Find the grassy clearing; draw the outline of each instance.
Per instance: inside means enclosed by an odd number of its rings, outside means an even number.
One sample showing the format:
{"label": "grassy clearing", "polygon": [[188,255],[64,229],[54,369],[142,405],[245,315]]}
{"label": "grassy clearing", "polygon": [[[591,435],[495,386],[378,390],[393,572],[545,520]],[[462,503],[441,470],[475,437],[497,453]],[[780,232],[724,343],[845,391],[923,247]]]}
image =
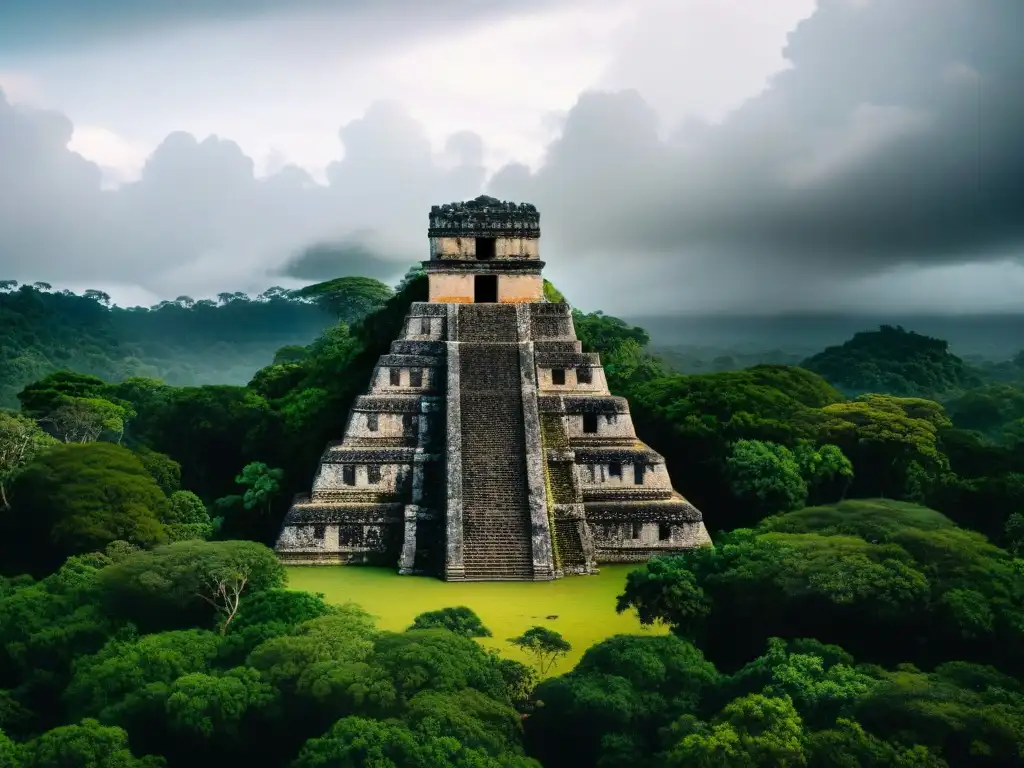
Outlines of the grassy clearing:
{"label": "grassy clearing", "polygon": [[288,569],[290,588],[323,593],[333,603],[356,602],[376,616],[379,628],[395,631],[406,630],[416,615],[425,611],[461,605],[473,608],[494,636],[482,641],[510,658],[529,661],[525,656],[505,641],[534,625],[546,626],[559,632],[572,644],[573,650],[554,670],[555,674],[567,671],[576,663],[588,647],[612,635],[626,633],[660,634],[667,631],[661,627],[643,628],[633,613],[615,614],[615,602],[623,587],[626,575],[634,566],[603,566],[599,575],[567,577],[556,581],[536,583],[521,582],[447,583],[432,578],[399,576],[391,569],[356,566],[294,567]]}

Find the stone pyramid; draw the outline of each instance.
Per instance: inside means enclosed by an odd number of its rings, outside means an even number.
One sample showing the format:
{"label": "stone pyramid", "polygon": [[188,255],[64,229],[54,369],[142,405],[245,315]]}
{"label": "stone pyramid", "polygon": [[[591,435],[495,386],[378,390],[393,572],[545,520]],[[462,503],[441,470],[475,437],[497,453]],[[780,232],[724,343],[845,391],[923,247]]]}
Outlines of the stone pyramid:
{"label": "stone pyramid", "polygon": [[484,198],[432,208],[430,215],[430,260],[423,263],[429,282],[429,301],[412,304],[402,333],[376,367],[367,393],[355,401],[342,439],[325,450],[310,495],[297,497],[285,518],[275,549],[286,564],[370,564],[396,566],[401,574],[430,574],[449,580],[542,580],[596,572],[600,563],[642,562],[654,554],[676,552],[711,543],[700,512],[673,488],[663,458],[636,437],[627,401],[609,393],[599,355],[582,352],[568,304],[545,302],[539,254],[539,214],[534,206]]}

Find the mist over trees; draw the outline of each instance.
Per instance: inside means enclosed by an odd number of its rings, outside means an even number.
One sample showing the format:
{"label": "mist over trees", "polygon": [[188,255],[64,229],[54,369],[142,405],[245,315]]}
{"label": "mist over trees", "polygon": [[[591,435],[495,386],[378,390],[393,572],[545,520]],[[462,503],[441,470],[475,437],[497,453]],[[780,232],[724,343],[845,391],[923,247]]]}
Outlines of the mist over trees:
{"label": "mist over trees", "polygon": [[68,291],[54,291],[49,284],[19,285],[14,280],[0,280],[0,406],[11,407],[20,388],[55,370],[68,369],[116,380],[139,376],[159,379],[173,385],[240,384],[247,382],[255,371],[272,361],[278,349],[307,344],[335,321],[352,322],[379,307],[393,292],[386,285],[368,278],[340,278],[293,291],[274,286],[253,297],[241,292],[222,292],[214,299],[195,300],[187,295],[146,308],[111,306],[109,294],[89,289],[78,295]]}

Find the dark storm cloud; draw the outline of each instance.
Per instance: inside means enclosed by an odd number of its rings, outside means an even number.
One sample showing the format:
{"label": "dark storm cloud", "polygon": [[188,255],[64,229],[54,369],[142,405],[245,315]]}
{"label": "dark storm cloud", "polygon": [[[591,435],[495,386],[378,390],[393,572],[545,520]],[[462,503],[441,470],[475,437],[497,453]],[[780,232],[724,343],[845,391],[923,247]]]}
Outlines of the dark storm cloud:
{"label": "dark storm cloud", "polygon": [[288,261],[280,270],[278,274],[304,281],[322,281],[344,276],[365,276],[390,283],[405,270],[407,264],[384,258],[363,240],[373,238],[372,233],[355,233],[349,238],[339,243],[319,243],[305,248]]}
{"label": "dark storm cloud", "polygon": [[545,165],[532,177],[516,166],[498,174],[490,186],[495,193],[535,200],[565,245],[584,251],[629,249],[664,255],[663,260],[699,270],[701,258],[797,268],[815,273],[869,273],[900,263],[929,264],[1020,254],[1024,239],[1024,5],[1018,0],[867,0],[822,0],[816,13],[792,32],[785,52],[793,67],[777,76],[767,89],[715,126],[691,124],[676,131],[670,141],[659,140],[656,116],[636,93],[585,94],[570,113],[562,136],[550,147]]}

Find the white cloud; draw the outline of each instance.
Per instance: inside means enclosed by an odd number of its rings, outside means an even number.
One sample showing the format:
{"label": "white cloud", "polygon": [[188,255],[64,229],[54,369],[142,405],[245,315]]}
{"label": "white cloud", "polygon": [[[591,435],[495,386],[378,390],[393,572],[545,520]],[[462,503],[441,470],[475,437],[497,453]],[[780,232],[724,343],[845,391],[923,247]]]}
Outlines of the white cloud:
{"label": "white cloud", "polygon": [[68,145],[69,149],[96,163],[104,172],[104,188],[113,189],[124,183],[138,180],[149,153],[145,147],[133,143],[105,128],[94,126],[76,126]]}
{"label": "white cloud", "polygon": [[569,108],[582,90],[597,82],[610,59],[619,27],[633,14],[622,4],[598,11],[571,8],[510,19],[488,26],[424,41],[392,53],[366,66],[365,82],[379,92],[392,94],[425,122],[434,143],[459,130],[471,130],[488,138],[487,166],[494,169],[514,159],[532,164],[540,162],[544,147],[551,137],[549,115]]}
{"label": "white cloud", "polygon": [[614,89],[635,88],[662,114],[666,128],[690,117],[717,123],[730,111],[764,89],[773,75],[789,66],[782,53],[788,33],[814,10],[815,0],[772,0],[768,2],[752,2],[748,0],[649,0],[637,4],[635,16],[616,42],[615,54],[600,82],[600,86]]}
{"label": "white cloud", "polygon": [[26,72],[0,70],[0,89],[12,103],[31,103],[38,104],[42,101],[43,93],[41,86],[37,78]]}

